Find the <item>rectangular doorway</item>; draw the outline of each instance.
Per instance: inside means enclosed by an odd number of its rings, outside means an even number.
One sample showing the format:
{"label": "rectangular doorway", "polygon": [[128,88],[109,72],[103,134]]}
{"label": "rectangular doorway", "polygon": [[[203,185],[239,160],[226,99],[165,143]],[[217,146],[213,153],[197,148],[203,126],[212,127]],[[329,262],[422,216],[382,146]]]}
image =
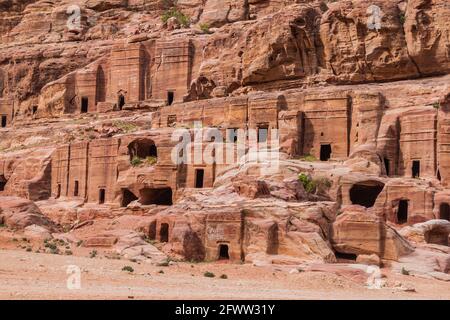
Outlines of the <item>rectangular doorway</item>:
{"label": "rectangular doorway", "polygon": [[204,182],[204,169],[196,169],[195,172],[195,188],[203,188]]}

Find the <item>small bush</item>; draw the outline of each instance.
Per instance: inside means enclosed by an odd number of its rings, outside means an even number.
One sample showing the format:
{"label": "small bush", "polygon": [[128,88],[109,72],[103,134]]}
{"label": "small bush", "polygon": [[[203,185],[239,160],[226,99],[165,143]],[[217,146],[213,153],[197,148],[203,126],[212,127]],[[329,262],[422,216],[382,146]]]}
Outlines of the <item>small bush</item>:
{"label": "small bush", "polygon": [[79,240],[76,245],[78,246],[76,247],[80,247],[82,245],[83,241],[81,240]]}
{"label": "small bush", "polygon": [[226,274],[222,274],[220,277],[220,279],[228,279],[228,276]]}
{"label": "small bush", "polygon": [[317,161],[317,158],[312,155],[308,154],[300,158],[300,160],[308,162],[313,162]]}
{"label": "small bush", "polygon": [[298,177],[299,181],[303,184],[304,189],[309,193],[314,193],[316,190],[316,185],[315,183],[310,176],[304,173],[300,173]]}
{"label": "small bush", "polygon": [[400,23],[403,25],[406,21],[406,17],[404,13],[401,13],[399,16]]}
{"label": "small bush", "polygon": [[32,250],[32,248],[31,247],[27,247],[26,251],[29,252],[33,251]]}
{"label": "small bush", "polygon": [[151,156],[147,156],[149,157],[146,157],[144,161],[146,165],[153,165],[157,163],[157,157]]}
{"label": "small bush", "polygon": [[211,272],[208,271],[204,273],[205,278],[206,277],[210,277],[211,278],[215,277],[215,274]]}
{"label": "small bush", "polygon": [[90,252],[90,258],[93,258],[97,256],[97,252],[98,251],[94,250]]}
{"label": "small bush", "polygon": [[208,34],[210,33],[209,27],[210,29],[210,27],[208,23],[203,23],[199,25],[200,28],[203,33]]}
{"label": "small bush", "polygon": [[122,121],[116,121],[112,124],[116,127],[122,131],[122,132],[127,133],[132,132],[137,130],[138,128],[137,126],[131,123],[126,122]]}
{"label": "small bush", "polygon": [[437,102],[433,104],[433,108],[438,109],[440,109],[440,104],[441,103]]}
{"label": "small bush", "polygon": [[164,272],[165,271],[161,270],[157,273],[162,274],[164,274]]}
{"label": "small bush", "polygon": [[406,269],[403,267],[402,266],[401,274],[404,275],[410,275],[410,272]]}
{"label": "small bush", "polygon": [[134,167],[138,166],[142,164],[142,159],[140,157],[136,156],[134,156],[131,161],[131,165]]}
{"label": "small bush", "polygon": [[6,227],[6,225],[2,223],[0,223],[0,228],[2,228]]}
{"label": "small bush", "polygon": [[134,270],[131,266],[124,266],[122,269],[122,271],[126,271],[131,273],[135,271]]}
{"label": "small bush", "polygon": [[165,11],[161,18],[162,18],[163,23],[167,23],[167,22],[170,18],[175,17],[180,25],[186,28],[190,25],[190,17],[186,15],[176,8],[172,8]]}
{"label": "small bush", "polygon": [[71,255],[74,253],[70,250],[65,250],[65,255]]}

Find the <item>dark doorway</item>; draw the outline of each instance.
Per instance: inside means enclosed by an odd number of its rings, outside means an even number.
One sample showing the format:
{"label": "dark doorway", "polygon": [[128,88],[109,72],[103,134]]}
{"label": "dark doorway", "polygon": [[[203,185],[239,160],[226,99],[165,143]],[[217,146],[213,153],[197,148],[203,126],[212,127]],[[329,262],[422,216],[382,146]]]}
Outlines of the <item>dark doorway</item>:
{"label": "dark doorway", "polygon": [[331,157],[332,149],[330,144],[322,144],[320,150],[320,160],[323,161],[328,161]]}
{"label": "dark doorway", "polygon": [[2,115],[1,118],[1,127],[6,127],[7,125],[7,117],[6,115]]}
{"label": "dark doorway", "polygon": [[420,161],[418,160],[414,160],[412,163],[412,176],[413,178],[417,178],[420,177]]}
{"label": "dark doorway", "polygon": [[350,199],[353,204],[357,204],[368,208],[372,207],[375,203],[378,196],[384,188],[384,184],[380,182],[374,181],[366,181],[368,182],[363,182],[355,184],[351,187],[350,192]]}
{"label": "dark doorway", "polygon": [[160,242],[168,242],[169,240],[169,225],[166,223],[162,223],[160,227]]}
{"label": "dark doorway", "polygon": [[86,97],[82,97],[81,100],[81,113],[87,113],[88,111],[88,98]]}
{"label": "dark doorway", "polygon": [[104,204],[105,202],[105,198],[106,194],[105,189],[99,189],[99,204]]}
{"label": "dark doorway", "polygon": [[440,172],[440,170],[438,170],[437,173],[437,178],[440,182],[442,180]]}
{"label": "dark doorway", "polygon": [[399,224],[403,224],[407,222],[408,220],[408,200],[400,200],[398,206],[397,219],[397,223]]}
{"label": "dark doorway", "polygon": [[36,114],[37,110],[38,110],[38,106],[33,106],[32,109],[32,113],[33,115]]}
{"label": "dark doorway", "polygon": [[260,143],[264,143],[267,141],[268,137],[268,125],[261,125],[259,126],[258,127],[257,134],[258,134],[257,138],[257,142]]}
{"label": "dark doorway", "polygon": [[195,180],[195,188],[203,188],[204,182],[204,169],[196,169],[195,171],[196,175]]}
{"label": "dark doorway", "polygon": [[154,144],[150,146],[149,151],[149,156],[156,157],[157,157],[157,149],[156,144],[155,146]]}
{"label": "dark doorway", "polygon": [[149,233],[148,235],[150,240],[155,240],[156,238],[156,227],[157,221],[155,220],[156,221],[152,221],[149,226]]}
{"label": "dark doorway", "polygon": [[229,249],[228,245],[224,244],[220,244],[219,247],[219,260],[228,260],[229,258]]}
{"label": "dark doorway", "polygon": [[61,194],[61,184],[58,184],[57,187],[57,191],[56,198],[60,198]]}
{"label": "dark doorway", "polygon": [[278,224],[274,224],[269,228],[268,232],[267,243],[267,248],[266,252],[267,254],[271,254],[273,255],[278,254],[279,241],[278,236]]}
{"label": "dark doorway", "polygon": [[124,188],[123,190],[122,188],[122,200],[121,205],[122,207],[126,207],[132,202],[138,199],[138,197],[136,197],[134,193],[133,193],[128,189]]}
{"label": "dark doorway", "polygon": [[5,179],[4,175],[0,175],[0,191],[4,191],[5,186],[7,182],[6,177]]}
{"label": "dark doorway", "polygon": [[80,182],[76,181],[74,183],[74,195],[76,198],[79,194],[79,183]]}
{"label": "dark doorway", "polygon": [[172,105],[174,101],[174,92],[172,91],[168,91],[167,94],[167,101],[168,105]]}
{"label": "dark doorway", "polygon": [[450,205],[447,203],[441,203],[439,213],[439,218],[441,219],[450,221]]}
{"label": "dark doorway", "polygon": [[140,196],[139,201],[142,205],[149,205],[153,204],[158,205],[172,205],[172,189],[170,188],[145,188],[138,191],[140,192]]}
{"label": "dark doorway", "polygon": [[384,159],[384,164],[387,177],[388,176],[390,175],[390,163],[389,159],[385,158]]}
{"label": "dark doorway", "polygon": [[120,96],[119,94],[118,101],[118,106],[119,110],[123,110],[122,109],[125,104],[125,97],[121,94]]}

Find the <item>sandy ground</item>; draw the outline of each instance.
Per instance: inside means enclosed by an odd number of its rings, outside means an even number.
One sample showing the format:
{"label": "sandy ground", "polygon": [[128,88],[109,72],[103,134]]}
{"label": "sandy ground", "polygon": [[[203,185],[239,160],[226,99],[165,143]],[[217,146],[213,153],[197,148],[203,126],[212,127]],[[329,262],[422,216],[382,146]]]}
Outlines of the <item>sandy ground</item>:
{"label": "sandy ground", "polygon": [[[257,267],[247,264],[200,263],[196,264],[178,262],[166,267],[154,266],[147,263],[136,263],[125,260],[108,259],[103,257],[93,258],[37,253],[14,250],[0,250],[0,299],[450,299],[450,283],[395,274],[396,281],[413,285],[417,292],[406,292],[388,288],[370,290],[361,285],[350,280],[330,273],[316,272],[306,272],[291,274],[285,269]],[[81,273],[81,289],[67,289],[68,276],[67,271],[69,265],[79,266]],[[206,271],[213,272],[217,277],[211,278],[203,276]],[[121,271],[124,266],[131,266],[135,272]],[[219,279],[221,274],[226,274],[229,279]]]}

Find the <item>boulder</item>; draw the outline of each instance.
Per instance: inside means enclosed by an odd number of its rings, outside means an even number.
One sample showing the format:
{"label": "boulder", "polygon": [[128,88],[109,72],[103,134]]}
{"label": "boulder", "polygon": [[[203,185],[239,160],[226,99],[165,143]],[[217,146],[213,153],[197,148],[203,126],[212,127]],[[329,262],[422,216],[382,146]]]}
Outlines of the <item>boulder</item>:
{"label": "boulder", "polygon": [[367,213],[364,207],[353,205],[344,208],[342,213],[338,216],[332,226],[331,242],[335,250],[342,253],[359,255],[362,254],[377,254],[380,258],[390,260],[397,260],[402,256],[413,252],[413,247],[403,237],[398,234],[396,230],[386,224],[380,217]]}
{"label": "boulder", "polygon": [[54,228],[54,224],[45,216],[41,212],[34,202],[26,199],[15,197],[0,197],[0,215],[2,218],[5,225],[13,229],[20,230],[24,229],[28,226],[34,225],[39,226],[43,226],[50,229]]}

